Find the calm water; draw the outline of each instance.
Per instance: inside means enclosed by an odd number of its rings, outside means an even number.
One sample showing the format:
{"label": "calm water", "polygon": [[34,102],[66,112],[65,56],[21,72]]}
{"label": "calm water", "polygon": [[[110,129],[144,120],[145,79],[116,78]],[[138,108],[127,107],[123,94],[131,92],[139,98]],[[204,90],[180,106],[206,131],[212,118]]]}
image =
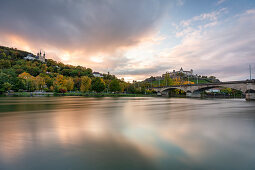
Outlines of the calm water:
{"label": "calm water", "polygon": [[92,170],[148,170],[152,169],[167,170],[171,169],[178,170],[197,170],[202,169],[215,170],[219,169],[226,170],[255,170],[255,102],[247,102],[243,100],[228,100],[220,99],[210,100],[163,98],[94,98],[72,97],[40,97],[14,98],[0,98],[0,170],[6,170],[16,169],[21,170],[71,169]]}

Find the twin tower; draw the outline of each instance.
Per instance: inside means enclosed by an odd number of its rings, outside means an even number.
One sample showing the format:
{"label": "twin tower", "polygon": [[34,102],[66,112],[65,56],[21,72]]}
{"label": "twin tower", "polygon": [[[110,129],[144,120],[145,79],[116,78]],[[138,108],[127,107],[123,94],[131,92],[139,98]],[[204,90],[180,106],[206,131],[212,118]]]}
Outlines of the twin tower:
{"label": "twin tower", "polygon": [[39,53],[38,52],[36,57],[39,58],[37,59],[43,62],[45,62],[45,50],[42,55],[41,49]]}

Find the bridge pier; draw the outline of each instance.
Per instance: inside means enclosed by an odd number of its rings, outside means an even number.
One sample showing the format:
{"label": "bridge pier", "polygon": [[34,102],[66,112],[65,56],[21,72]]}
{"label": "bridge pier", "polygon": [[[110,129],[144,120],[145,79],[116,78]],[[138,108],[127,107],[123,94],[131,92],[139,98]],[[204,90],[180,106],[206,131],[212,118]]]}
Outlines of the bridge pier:
{"label": "bridge pier", "polygon": [[169,97],[169,92],[167,91],[163,92],[161,92],[161,96],[165,96]]}
{"label": "bridge pier", "polygon": [[188,92],[186,93],[186,97],[195,98],[201,98],[203,96],[199,93],[198,93],[194,92],[196,93]]}
{"label": "bridge pier", "polygon": [[162,96],[162,93],[161,92],[157,92],[157,96]]}
{"label": "bridge pier", "polygon": [[246,93],[246,100],[248,101],[255,100],[255,93]]}

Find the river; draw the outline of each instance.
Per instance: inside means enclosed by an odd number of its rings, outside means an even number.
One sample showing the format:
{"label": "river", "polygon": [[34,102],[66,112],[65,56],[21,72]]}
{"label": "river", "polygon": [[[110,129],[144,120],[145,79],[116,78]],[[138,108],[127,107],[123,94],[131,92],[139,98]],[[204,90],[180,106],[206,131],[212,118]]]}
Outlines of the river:
{"label": "river", "polygon": [[1,97],[0,102],[0,170],[44,170],[48,169],[75,170],[177,170],[229,170],[255,170],[255,102],[247,102],[242,99],[202,99],[171,98],[143,97],[97,98],[73,97]]}

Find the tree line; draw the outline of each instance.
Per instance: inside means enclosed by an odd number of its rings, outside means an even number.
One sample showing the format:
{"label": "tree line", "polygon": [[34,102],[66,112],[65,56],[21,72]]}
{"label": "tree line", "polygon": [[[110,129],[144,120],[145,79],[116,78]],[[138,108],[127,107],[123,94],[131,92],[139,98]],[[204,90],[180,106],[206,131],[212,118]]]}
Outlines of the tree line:
{"label": "tree line", "polygon": [[27,91],[31,92],[36,91],[44,91],[51,92],[64,93],[69,91],[90,92],[115,92],[138,93],[150,93],[152,92],[146,89],[146,84],[127,83],[123,79],[119,79],[115,76],[110,74],[103,74],[102,78],[98,77],[94,77],[92,73],[92,69],[81,66],[76,66],[70,65],[55,61],[51,59],[47,59],[45,63],[37,60],[24,60],[23,58],[31,53],[11,48],[5,47],[0,46],[0,93],[12,90],[17,92],[20,91]]}

